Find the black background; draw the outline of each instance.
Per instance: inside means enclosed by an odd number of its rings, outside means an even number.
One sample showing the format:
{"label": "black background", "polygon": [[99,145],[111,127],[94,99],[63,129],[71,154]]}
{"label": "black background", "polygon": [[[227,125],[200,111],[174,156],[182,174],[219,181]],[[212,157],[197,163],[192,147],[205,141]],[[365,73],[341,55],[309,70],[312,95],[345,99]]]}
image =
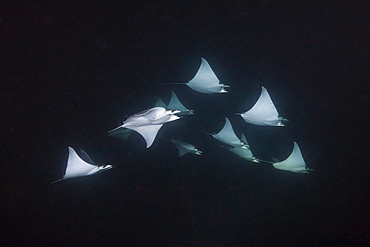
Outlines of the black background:
{"label": "black background", "polygon": [[[323,1],[319,3],[312,1],[259,1],[255,3],[248,1],[209,1],[161,3],[142,1],[43,3],[35,1],[22,1],[2,4],[0,20],[1,50],[1,90],[3,134],[2,157],[4,189],[2,234],[8,246],[44,244],[70,245],[76,243],[95,245],[156,246],[346,246],[353,243],[364,245],[370,241],[368,189],[369,167],[366,150],[369,74],[369,15],[366,1]],[[130,115],[153,106],[159,96],[168,103],[171,89],[175,91],[182,102],[197,114],[165,125],[158,135],[169,138],[180,138],[196,145],[204,152],[202,156],[188,155],[177,159],[177,150],[171,143],[158,138],[148,150],[142,138],[135,133],[128,141],[104,137],[107,131],[116,127]],[[307,165],[316,171],[309,174],[296,174],[275,170],[270,165],[249,163],[218,146],[216,141],[195,129],[216,132],[221,129],[225,116],[229,117],[237,134],[245,133],[255,155],[263,159],[285,159],[292,150],[294,139],[300,146]],[[233,113],[247,111],[260,95],[261,86],[266,87],[281,115],[291,120],[285,128],[260,127],[249,125]],[[63,175],[67,158],[67,146],[85,150],[98,163],[113,163],[115,168],[99,175],[49,184]],[[183,85],[160,86],[161,83],[190,81],[200,64],[200,57],[206,58],[222,83],[231,86],[228,94],[206,95],[195,92]]]}

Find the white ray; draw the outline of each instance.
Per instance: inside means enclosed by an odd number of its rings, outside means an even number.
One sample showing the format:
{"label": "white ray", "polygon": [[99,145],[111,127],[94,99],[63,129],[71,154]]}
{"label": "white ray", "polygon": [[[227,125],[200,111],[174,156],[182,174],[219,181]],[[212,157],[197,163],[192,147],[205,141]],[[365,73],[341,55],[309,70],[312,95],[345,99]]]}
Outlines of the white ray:
{"label": "white ray", "polygon": [[[86,161],[85,161],[79,157],[73,148],[69,147],[68,146],[69,153],[67,165],[66,170],[64,176],[60,179],[53,182],[53,183],[67,179],[71,178],[78,177],[88,176],[94,174],[113,168],[113,166],[109,164],[99,166],[95,165],[94,164],[89,156],[83,151],[80,151],[83,153],[80,155],[84,157]],[[87,163],[87,161],[91,161],[91,164]]]}
{"label": "white ray", "polygon": [[231,123],[228,118],[225,117],[225,124],[222,130],[216,134],[211,134],[214,138],[226,144],[236,147],[238,147],[246,149],[248,148],[248,145],[239,139],[236,135],[232,127]]}
{"label": "white ray", "polygon": [[109,133],[114,131],[120,128],[127,128],[135,131],[139,133],[145,140],[147,145],[145,146],[148,148],[152,145],[159,130],[163,125],[165,123],[179,119],[179,117],[174,114],[181,112],[177,110],[167,110],[162,107],[155,107],[150,109],[140,112],[131,116],[125,121],[124,121],[122,125],[108,132]]}
{"label": "white ray", "polygon": [[252,124],[264,126],[284,126],[283,121],[289,121],[279,116],[279,114],[270,97],[266,89],[262,86],[262,91],[260,97],[252,108],[248,111],[240,114],[243,119],[247,122]]}
{"label": "white ray", "polygon": [[224,89],[231,86],[220,84],[220,82],[207,61],[203,58],[201,58],[201,64],[195,76],[187,83],[169,83],[163,84],[161,85],[181,84],[185,84],[195,91],[202,93],[208,94],[221,93],[226,93],[228,92]]}
{"label": "white ray", "polygon": [[224,89],[229,85],[220,84],[219,82],[220,82],[207,61],[203,58],[201,58],[201,65],[193,79],[189,81],[186,85],[187,85],[194,90],[199,92],[208,94],[219,93],[226,93],[228,92]]}
{"label": "white ray", "polygon": [[307,173],[313,169],[307,168],[300,149],[297,143],[295,141],[294,143],[294,147],[292,152],[289,157],[285,160],[280,162],[277,162],[273,163],[273,167],[280,170],[289,171],[296,173]]}

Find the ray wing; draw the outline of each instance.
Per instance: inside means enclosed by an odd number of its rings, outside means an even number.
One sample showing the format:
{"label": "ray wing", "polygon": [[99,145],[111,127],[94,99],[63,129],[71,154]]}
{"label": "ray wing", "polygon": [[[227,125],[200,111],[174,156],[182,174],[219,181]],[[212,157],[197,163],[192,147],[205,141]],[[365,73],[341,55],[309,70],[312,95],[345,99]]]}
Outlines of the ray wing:
{"label": "ray wing", "polygon": [[63,179],[65,179],[75,177],[85,176],[89,175],[90,172],[97,168],[97,166],[89,164],[80,158],[72,147],[68,147],[69,151],[69,153],[66,171]]}
{"label": "ray wing", "polygon": [[223,88],[225,87],[229,87],[229,86],[221,84],[219,84],[219,80],[207,61],[203,58],[201,58],[201,64],[194,78],[187,83],[185,84],[187,85],[194,90],[199,92],[208,94],[217,93],[224,93],[228,92]]}
{"label": "ray wing", "polygon": [[164,124],[158,124],[154,125],[136,126],[132,126],[126,127],[133,130],[139,133],[145,140],[147,145],[146,144],[146,148],[149,148],[153,143],[158,132],[163,125]]}
{"label": "ray wing", "polygon": [[180,110],[181,112],[185,112],[187,109],[179,100],[175,93],[172,90],[172,93],[170,101],[167,108],[169,109],[176,110]]}
{"label": "ray wing", "polygon": [[81,153],[80,155],[83,160],[88,163],[94,165],[94,163],[88,154],[83,150],[81,150],[80,153]]}
{"label": "ray wing", "polygon": [[242,132],[240,140],[246,144],[247,146],[248,144],[247,140],[244,134]]}
{"label": "ray wing", "polygon": [[177,147],[179,152],[178,157],[180,157],[190,152],[189,150],[184,147],[180,145],[177,145],[175,142],[176,147]]}
{"label": "ray wing", "polygon": [[158,97],[158,98],[155,104],[155,107],[160,107],[167,108],[167,106],[163,101],[162,99]]}
{"label": "ray wing", "polygon": [[124,140],[127,140],[131,134],[133,130],[126,128],[125,128],[120,127],[108,133],[108,136],[111,136],[120,138]]}
{"label": "ray wing", "polygon": [[196,74],[193,79],[188,82],[188,85],[200,85],[204,88],[209,85],[216,84],[220,83],[219,82],[219,80],[215,74],[207,61],[203,58],[201,58],[201,64]]}
{"label": "ray wing", "polygon": [[294,147],[292,152],[289,157],[285,160],[280,162],[274,163],[273,164],[274,168],[278,169],[283,170],[301,173],[306,173],[311,169],[307,169],[307,168],[300,149],[297,143],[295,141],[294,143]]}
{"label": "ray wing", "polygon": [[233,130],[231,123],[228,118],[225,118],[226,121],[224,126],[222,130],[218,133],[213,135],[216,139],[226,144],[233,146],[242,146],[244,145],[236,135],[234,131]]}
{"label": "ray wing", "polygon": [[279,114],[270,97],[267,91],[264,87],[262,87],[262,91],[260,96],[259,98],[253,107],[248,111],[242,114],[241,115],[245,121],[253,124],[260,125],[261,125],[284,126],[281,122],[282,118],[279,117]]}

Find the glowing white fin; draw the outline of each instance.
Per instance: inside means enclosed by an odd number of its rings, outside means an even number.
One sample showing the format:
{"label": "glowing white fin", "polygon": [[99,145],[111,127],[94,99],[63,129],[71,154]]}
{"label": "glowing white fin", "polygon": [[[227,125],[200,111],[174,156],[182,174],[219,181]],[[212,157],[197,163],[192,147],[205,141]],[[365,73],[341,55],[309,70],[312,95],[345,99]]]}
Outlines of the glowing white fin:
{"label": "glowing white fin", "polygon": [[164,124],[158,124],[156,125],[137,126],[133,126],[127,127],[137,132],[145,139],[146,143],[146,147],[149,148],[153,143],[158,132],[163,125]]}

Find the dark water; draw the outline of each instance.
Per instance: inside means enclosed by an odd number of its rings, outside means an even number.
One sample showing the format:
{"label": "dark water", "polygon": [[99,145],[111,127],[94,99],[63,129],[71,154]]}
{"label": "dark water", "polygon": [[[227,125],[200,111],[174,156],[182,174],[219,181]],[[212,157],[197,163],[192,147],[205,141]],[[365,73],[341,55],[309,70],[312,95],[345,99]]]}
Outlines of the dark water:
{"label": "dark water", "polygon": [[[341,5],[335,3],[317,4],[306,3],[255,4],[238,2],[225,4],[202,1],[193,5],[187,3],[159,4],[144,1],[113,4],[39,4],[28,2],[8,4],[2,9],[0,24],[4,54],[1,68],[3,72],[2,92],[4,133],[2,153],[5,196],[3,206],[6,244],[10,246],[30,245],[40,243],[68,245],[74,243],[101,245],[154,246],[345,246],[355,243],[363,245],[370,241],[368,190],[368,162],[365,158],[365,117],[369,83],[368,64],[368,35],[369,21],[361,3]],[[151,148],[146,150],[144,140],[135,133],[126,141],[104,137],[107,131],[116,127],[130,115],[153,106],[159,96],[167,103],[173,89],[182,102],[197,114],[165,125],[158,134],[168,138],[182,138],[203,150],[203,156],[187,155],[178,159],[175,146],[163,139],[157,139]],[[222,128],[225,116],[230,119],[237,134],[245,133],[255,155],[262,159],[285,159],[291,152],[294,140],[299,144],[307,165],[316,171],[310,174],[296,174],[275,170],[270,165],[250,163],[217,146],[217,141],[195,129],[216,132]],[[251,126],[234,113],[248,110],[258,98],[262,86],[266,87],[281,115],[291,120],[286,128]],[[67,146],[85,150],[96,163],[112,163],[116,168],[94,176],[49,184],[63,175],[67,159]],[[193,77],[200,63],[200,57],[206,58],[222,83],[230,85],[229,94],[203,95],[181,85],[158,86],[167,82],[186,82]]]}

